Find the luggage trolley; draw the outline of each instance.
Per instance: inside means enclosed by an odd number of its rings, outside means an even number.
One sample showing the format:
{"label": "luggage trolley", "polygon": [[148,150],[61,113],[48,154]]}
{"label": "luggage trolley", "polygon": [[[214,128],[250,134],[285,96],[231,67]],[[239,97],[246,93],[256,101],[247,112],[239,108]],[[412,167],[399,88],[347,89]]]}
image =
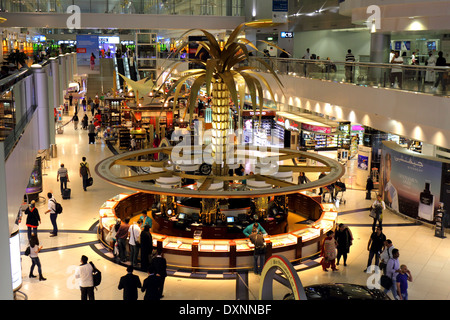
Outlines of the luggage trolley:
{"label": "luggage trolley", "polygon": [[338,181],[337,181],[334,186],[335,186],[335,194],[337,199],[340,192],[342,193],[340,198],[339,201],[340,204],[344,203],[345,205],[346,201],[344,198],[344,192],[346,191],[346,187],[345,183]]}

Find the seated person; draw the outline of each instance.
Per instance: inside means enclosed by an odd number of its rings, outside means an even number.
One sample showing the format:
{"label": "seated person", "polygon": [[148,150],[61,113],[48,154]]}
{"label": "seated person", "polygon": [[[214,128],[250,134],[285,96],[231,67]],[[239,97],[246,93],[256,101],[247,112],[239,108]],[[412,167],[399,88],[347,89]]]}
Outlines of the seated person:
{"label": "seated person", "polygon": [[264,234],[262,235],[267,235],[267,232],[265,230],[259,223],[255,222],[254,224],[251,224],[245,228],[243,232],[246,237],[249,237],[252,232],[253,228],[255,227],[257,230],[262,232]]}

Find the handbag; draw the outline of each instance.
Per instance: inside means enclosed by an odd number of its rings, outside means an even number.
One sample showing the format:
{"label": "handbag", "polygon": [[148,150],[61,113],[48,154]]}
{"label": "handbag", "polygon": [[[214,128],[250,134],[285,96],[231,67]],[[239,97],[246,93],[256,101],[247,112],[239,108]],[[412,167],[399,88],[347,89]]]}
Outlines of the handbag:
{"label": "handbag", "polygon": [[376,211],[375,213],[374,209],[371,209],[369,213],[369,215],[370,217],[375,219],[377,216]]}
{"label": "handbag", "polygon": [[387,290],[390,289],[393,283],[392,279],[386,275],[382,275],[380,279],[380,283],[382,287],[383,287]]}
{"label": "handbag", "polygon": [[24,254],[27,256],[31,255],[30,254],[30,250],[31,252],[30,246],[28,246],[25,251]]}
{"label": "handbag", "polygon": [[93,178],[91,177],[90,176],[87,180],[87,186],[92,186],[93,184]]}

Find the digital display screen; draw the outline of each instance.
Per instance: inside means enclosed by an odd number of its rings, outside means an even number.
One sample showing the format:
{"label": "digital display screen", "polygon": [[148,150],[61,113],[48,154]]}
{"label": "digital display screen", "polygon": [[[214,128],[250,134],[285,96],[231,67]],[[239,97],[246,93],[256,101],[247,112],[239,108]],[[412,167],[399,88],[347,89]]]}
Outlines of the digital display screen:
{"label": "digital display screen", "polygon": [[178,216],[178,219],[183,220],[181,219],[185,219],[185,214],[184,213],[180,213]]}
{"label": "digital display screen", "polygon": [[234,223],[234,217],[227,217],[227,223]]}

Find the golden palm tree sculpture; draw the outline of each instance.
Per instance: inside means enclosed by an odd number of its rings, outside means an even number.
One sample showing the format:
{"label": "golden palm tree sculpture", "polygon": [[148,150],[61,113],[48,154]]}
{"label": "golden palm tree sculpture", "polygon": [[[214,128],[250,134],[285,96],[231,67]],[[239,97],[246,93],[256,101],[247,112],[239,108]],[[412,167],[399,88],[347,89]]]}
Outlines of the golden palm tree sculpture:
{"label": "golden palm tree sculpture", "polygon": [[[270,86],[265,78],[259,73],[255,67],[249,66],[245,63],[249,58],[249,51],[248,46],[258,51],[255,45],[247,39],[239,36],[248,23],[243,23],[234,29],[226,42],[222,47],[212,34],[203,29],[199,29],[208,41],[198,41],[198,47],[195,59],[188,59],[193,63],[204,66],[204,69],[194,69],[184,72],[180,78],[170,87],[165,103],[172,96],[175,104],[181,91],[183,84],[189,79],[193,81],[187,106],[191,122],[199,91],[205,85],[207,94],[211,96],[212,120],[212,173],[217,176],[229,175],[226,163],[227,135],[230,127],[229,116],[230,97],[236,108],[242,108],[247,90],[255,111],[258,106],[262,112],[264,98],[263,85],[267,88],[272,97],[274,96]],[[270,75],[274,77],[281,90],[283,86],[280,80],[270,65],[263,59],[255,57],[262,65],[266,67]],[[209,55],[208,59],[200,59],[199,54],[203,48]],[[182,37],[186,35],[195,30],[189,30]],[[276,45],[270,44],[280,49]],[[234,148],[234,144],[229,146]]]}

